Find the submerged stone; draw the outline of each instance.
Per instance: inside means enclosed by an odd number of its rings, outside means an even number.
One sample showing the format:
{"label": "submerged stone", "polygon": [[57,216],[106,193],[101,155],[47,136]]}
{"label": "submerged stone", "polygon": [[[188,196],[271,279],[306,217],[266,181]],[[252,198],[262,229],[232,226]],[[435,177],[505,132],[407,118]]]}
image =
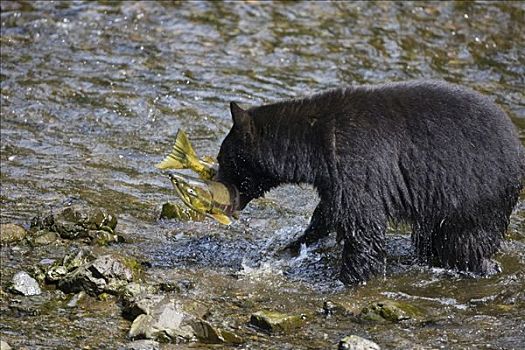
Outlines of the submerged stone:
{"label": "submerged stone", "polygon": [[0,244],[11,244],[19,242],[24,239],[27,235],[27,231],[21,226],[10,223],[5,224],[0,224]]}
{"label": "submerged stone", "polygon": [[337,314],[338,315],[353,315],[360,310],[356,310],[356,306],[355,305],[339,302],[335,302],[328,300],[323,303],[323,314],[328,317],[330,317]]}
{"label": "submerged stone", "polygon": [[364,338],[355,335],[351,335],[343,338],[339,343],[338,350],[380,350],[380,346],[373,342]]}
{"label": "submerged stone", "polygon": [[163,204],[161,211],[160,219],[173,219],[181,221],[203,221],[206,217],[206,216],[190,208],[179,205],[174,203],[167,202]]}
{"label": "submerged stone", "polygon": [[382,322],[386,321],[395,322],[417,318],[422,313],[415,307],[405,302],[386,300],[371,303],[371,304],[363,309],[360,315],[363,319],[371,321]]}
{"label": "submerged stone", "polygon": [[11,289],[12,291],[23,295],[28,296],[38,295],[42,293],[37,281],[33,278],[27,273],[22,271],[15,274],[12,280],[12,284]]}
{"label": "submerged stone", "polygon": [[262,330],[266,331],[270,333],[288,333],[292,330],[301,327],[305,319],[303,315],[288,315],[273,311],[260,311],[251,315],[250,324]]}
{"label": "submerged stone", "polygon": [[239,336],[230,331],[215,327],[208,322],[204,320],[199,320],[192,323],[193,330],[195,335],[200,341],[204,343],[215,344],[239,344],[243,343],[243,339]]}
{"label": "submerged stone", "polygon": [[56,212],[44,217],[34,217],[31,223],[32,230],[46,230],[57,233],[61,238],[70,239],[88,238],[94,242],[106,244],[110,242],[118,242],[120,237],[114,234],[114,230],[117,224],[117,220],[115,216],[99,208],[86,208],[79,206],[70,206],[59,210]]}

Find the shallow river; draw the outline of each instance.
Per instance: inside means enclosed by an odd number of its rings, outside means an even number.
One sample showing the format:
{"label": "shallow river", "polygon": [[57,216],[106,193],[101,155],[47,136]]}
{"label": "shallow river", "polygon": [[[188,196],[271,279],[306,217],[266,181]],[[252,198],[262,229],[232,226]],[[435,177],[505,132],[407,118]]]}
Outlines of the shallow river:
{"label": "shallow river", "polygon": [[[504,272],[489,278],[473,279],[447,271],[416,266],[412,262],[409,236],[394,227],[389,236],[389,267],[386,274],[360,287],[343,287],[337,280],[340,248],[332,237],[293,258],[280,253],[280,249],[303,231],[317,200],[311,188],[284,186],[251,203],[236,223],[228,227],[209,221],[187,223],[158,219],[162,203],[176,200],[168,180],[153,167],[170,149],[177,129],[185,129],[199,154],[215,155],[231,124],[228,105],[233,99],[245,107],[295,97],[342,85],[422,78],[443,79],[468,86],[492,97],[513,119],[525,143],[525,2],[464,3],[275,2],[165,2],[1,1],[1,223],[14,222],[28,227],[32,217],[73,203],[105,208],[119,215],[118,231],[126,237],[126,242],[108,247],[146,262],[149,279],[187,282],[193,286],[186,296],[209,305],[212,320],[248,334],[243,349],[334,349],[340,338],[351,333],[370,339],[384,348],[524,349],[525,341],[525,195],[520,200],[509,229],[509,238],[497,258]],[[38,313],[15,313],[2,293],[0,324],[0,337],[19,349],[117,348],[129,341],[125,335],[131,324],[121,318],[117,307],[95,300],[88,309],[67,309],[36,298],[31,305]],[[324,301],[344,304],[357,311],[374,300],[401,300],[424,310],[424,321],[403,323],[369,323],[340,315],[328,317],[321,313]],[[44,258],[58,258],[71,248],[61,245],[33,248],[2,247],[1,287],[5,290],[13,274]],[[287,335],[270,336],[246,326],[252,312],[265,309],[307,315],[306,325]],[[176,345],[177,350],[196,345]]]}

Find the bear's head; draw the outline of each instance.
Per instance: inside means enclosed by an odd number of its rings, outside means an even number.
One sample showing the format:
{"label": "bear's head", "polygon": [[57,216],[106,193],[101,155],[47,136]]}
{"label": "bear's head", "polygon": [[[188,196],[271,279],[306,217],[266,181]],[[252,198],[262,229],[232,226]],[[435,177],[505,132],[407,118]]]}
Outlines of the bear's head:
{"label": "bear's head", "polygon": [[216,180],[226,184],[235,186],[239,192],[239,206],[238,210],[242,210],[252,199],[263,196],[265,192],[274,186],[274,182],[264,175],[265,173],[256,138],[255,125],[250,112],[242,109],[236,103],[232,102],[230,106],[233,121],[233,125],[230,131],[222,143],[217,159],[219,164],[218,174],[215,179]]}

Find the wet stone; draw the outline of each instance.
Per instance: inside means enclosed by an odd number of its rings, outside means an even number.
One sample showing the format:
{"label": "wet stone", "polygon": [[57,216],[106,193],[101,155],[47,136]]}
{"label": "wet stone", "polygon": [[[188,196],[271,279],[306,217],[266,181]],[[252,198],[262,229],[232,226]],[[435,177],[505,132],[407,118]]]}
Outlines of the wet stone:
{"label": "wet stone", "polygon": [[137,265],[130,263],[130,259],[114,255],[109,254],[98,257],[94,260],[77,268],[73,271],[65,275],[64,278],[58,281],[58,288],[67,293],[76,293],[83,290],[90,295],[95,296],[105,292],[111,294],[118,294],[119,290],[135,278],[136,272],[132,269]]}
{"label": "wet stone", "polygon": [[55,261],[49,268],[46,273],[46,280],[52,283],[57,282],[62,279],[66,277],[67,274],[95,259],[91,252],[85,249],[81,249],[66,255],[61,261]]}
{"label": "wet stone", "polygon": [[93,209],[88,212],[88,216],[86,222],[88,228],[93,229],[100,229],[112,232],[116,228],[117,222],[116,216],[105,211],[99,208]]}
{"label": "wet stone", "polygon": [[145,339],[141,340],[137,340],[129,343],[124,346],[119,348],[119,350],[160,350],[160,343],[156,341]]}
{"label": "wet stone", "polygon": [[166,297],[162,295],[143,295],[143,296],[135,298],[131,300],[124,303],[123,314],[128,319],[133,320],[140,315],[143,314],[149,315],[158,304],[163,301]]}
{"label": "wet stone", "polygon": [[215,327],[208,322],[204,320],[199,320],[192,323],[193,330],[195,335],[200,341],[204,343],[215,344],[239,344],[243,343],[243,339],[241,337],[230,331]]}
{"label": "wet stone", "polygon": [[[117,224],[117,220],[115,216],[99,208],[84,208],[80,206],[70,206],[59,210],[56,212],[44,217],[34,217],[31,223],[31,228],[36,231],[39,230],[46,230],[57,233],[61,238],[68,239],[74,239],[87,238],[95,241],[99,239],[104,242],[117,242],[119,237],[114,235],[114,230]],[[94,233],[90,231],[104,231],[110,235],[103,235],[99,233]],[[91,238],[95,236],[96,239]]]}
{"label": "wet stone", "polygon": [[0,350],[11,350],[12,348],[8,343],[3,340],[0,340]]}
{"label": "wet stone", "polygon": [[355,335],[351,335],[343,338],[339,343],[338,350],[380,350],[380,346],[373,342],[364,338]]}
{"label": "wet stone", "polygon": [[195,285],[193,281],[187,280],[179,280],[177,281],[171,281],[163,282],[159,283],[159,287],[162,291],[167,292],[172,292],[174,291],[180,293],[187,292],[195,288]]}
{"label": "wet stone", "polygon": [[130,303],[136,301],[136,300],[149,295],[157,293],[158,289],[156,286],[135,282],[131,282],[122,288],[119,295],[125,303]]}
{"label": "wet stone", "polygon": [[46,280],[46,274],[49,269],[55,261],[55,260],[46,258],[40,261],[30,269],[30,274],[40,283],[44,283]]}
{"label": "wet stone", "polygon": [[205,304],[199,301],[193,300],[185,300],[184,304],[182,306],[183,310],[188,313],[200,319],[204,319],[210,316],[210,312],[209,307]]}
{"label": "wet stone", "polygon": [[163,342],[174,342],[189,341],[194,337],[193,330],[191,326],[192,316],[183,312],[181,307],[177,304],[175,300],[166,297],[162,302],[156,304],[149,314],[141,314],[132,323],[128,336],[133,339],[152,339]]}
{"label": "wet stone", "polygon": [[56,241],[58,237],[56,233],[54,232],[49,231],[45,230],[40,230],[33,234],[32,236],[31,243],[34,245],[47,245],[52,243]]}
{"label": "wet stone", "polygon": [[288,333],[292,330],[301,327],[304,322],[305,317],[302,315],[288,315],[273,311],[260,311],[251,315],[250,324],[264,331],[271,333]]}
{"label": "wet stone", "polygon": [[102,230],[89,230],[87,235],[93,243],[94,243],[101,246],[105,246],[111,243],[122,243],[125,241],[123,237],[119,235],[114,234],[114,233]]}
{"label": "wet stone", "polygon": [[26,272],[22,271],[15,274],[12,280],[12,284],[11,289],[12,291],[23,295],[28,296],[38,295],[42,293],[37,281]]}
{"label": "wet stone", "polygon": [[328,300],[323,303],[323,314],[328,317],[330,317],[334,315],[353,315],[355,311],[354,308],[353,309],[351,305],[346,305]]}
{"label": "wet stone", "polygon": [[11,244],[19,242],[23,240],[27,236],[27,231],[21,226],[14,224],[9,223],[7,224],[0,224],[0,244]]}
{"label": "wet stone", "polygon": [[66,305],[69,308],[73,308],[77,307],[79,303],[87,297],[87,294],[83,291],[81,291],[73,296],[68,302]]}
{"label": "wet stone", "polygon": [[360,315],[362,319],[378,322],[390,321],[391,322],[397,322],[417,318],[420,314],[419,310],[410,304],[404,302],[387,300],[372,303],[363,309]]}

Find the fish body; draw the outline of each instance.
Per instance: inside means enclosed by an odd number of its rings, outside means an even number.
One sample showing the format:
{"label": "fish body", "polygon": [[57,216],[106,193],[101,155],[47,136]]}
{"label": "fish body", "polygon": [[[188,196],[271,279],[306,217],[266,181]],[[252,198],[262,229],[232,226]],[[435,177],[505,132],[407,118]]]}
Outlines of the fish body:
{"label": "fish body", "polygon": [[165,159],[156,165],[157,168],[162,170],[173,169],[189,169],[195,171],[201,179],[210,180],[216,175],[216,167],[213,158],[206,156],[199,159],[186,134],[183,130],[179,130],[176,136],[175,143],[171,152]]}
{"label": "fish body", "polygon": [[235,216],[235,209],[237,206],[238,194],[235,188],[230,188],[219,182],[200,179],[175,173],[169,173],[168,175],[178,195],[187,206],[196,211],[212,218],[223,224],[227,225],[231,224],[231,216]]}

